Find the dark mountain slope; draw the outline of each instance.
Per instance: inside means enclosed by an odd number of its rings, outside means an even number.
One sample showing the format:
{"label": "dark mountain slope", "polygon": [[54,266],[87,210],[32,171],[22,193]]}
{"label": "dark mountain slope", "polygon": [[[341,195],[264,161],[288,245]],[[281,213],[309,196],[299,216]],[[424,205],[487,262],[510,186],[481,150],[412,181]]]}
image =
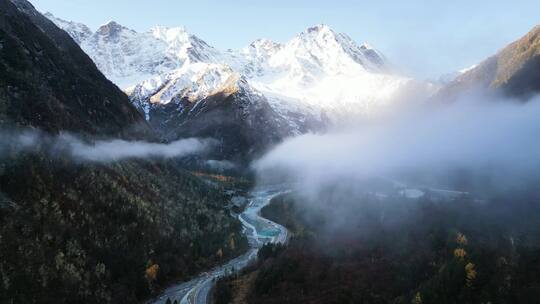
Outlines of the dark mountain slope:
{"label": "dark mountain slope", "polygon": [[[220,92],[196,102],[192,102],[184,98],[165,105],[159,105],[150,109],[150,125],[160,132],[168,140],[174,140],[184,137],[211,137],[219,140],[220,144],[213,158],[226,159],[247,163],[284,138],[293,134],[290,121],[285,120],[282,115],[278,115],[272,108],[265,97],[255,93],[244,79],[236,79]],[[297,132],[305,132],[309,129],[313,130],[317,128],[317,122],[308,118],[294,118],[302,122],[302,127]]]}
{"label": "dark mountain slope", "polygon": [[[411,304],[426,303],[448,304],[453,303],[537,303],[540,292],[540,242],[538,196],[536,192],[507,194],[487,200],[483,203],[466,197],[445,198],[425,197],[415,200],[393,197],[383,199],[368,195],[358,197],[342,190],[348,186],[339,185],[318,197],[316,202],[306,202],[292,195],[278,196],[262,210],[262,215],[287,227],[291,233],[291,239],[286,248],[268,244],[259,251],[258,267],[242,275],[223,280],[217,283],[215,303],[242,303],[265,304],[308,303],[312,304],[373,303]],[[353,204],[345,203],[349,198]]]}
{"label": "dark mountain slope", "polygon": [[[39,155],[27,155],[0,161],[0,192],[4,198],[0,210],[0,303],[137,303],[173,280],[186,278],[243,250],[243,240],[240,233],[240,224],[232,218],[224,208],[228,201],[219,188],[212,188],[202,181],[183,172],[168,163],[136,162],[132,161],[106,165],[74,164],[66,159],[52,159]],[[157,268],[154,275],[146,274],[151,267]]]}
{"label": "dark mountain slope", "polygon": [[[133,303],[140,302],[171,281],[185,278],[241,251],[245,242],[239,232],[240,224],[230,216],[225,208],[228,201],[219,186],[212,186],[178,167],[171,161],[153,160],[141,161],[127,160],[115,163],[80,163],[61,153],[51,154],[45,141],[30,152],[21,153],[14,141],[5,141],[0,132],[0,303]],[[85,140],[91,141],[95,137],[125,137],[144,140],[151,131],[125,95],[99,73],[95,66],[67,35],[48,23],[26,1],[16,1],[23,10],[18,10],[10,1],[0,0],[0,131],[6,133],[16,127],[37,128],[53,133],[68,131],[84,135]]]}
{"label": "dark mountain slope", "polygon": [[500,51],[495,55],[487,59],[475,68],[461,75],[440,91],[439,96],[449,98],[453,98],[462,93],[475,89],[492,89],[499,90],[508,95],[525,99],[539,92],[540,92],[540,25],[536,27],[520,39],[509,45]]}
{"label": "dark mountain slope", "polygon": [[20,11],[11,1],[1,0],[0,7],[1,12],[0,19],[0,118],[3,123],[8,122],[20,125],[31,125],[52,132],[64,130],[97,134],[120,134],[135,126],[145,129],[144,121],[141,116],[131,105],[127,97],[100,73],[92,61],[66,33],[59,29],[51,22],[36,11],[28,2],[19,0],[14,2],[21,7]]}

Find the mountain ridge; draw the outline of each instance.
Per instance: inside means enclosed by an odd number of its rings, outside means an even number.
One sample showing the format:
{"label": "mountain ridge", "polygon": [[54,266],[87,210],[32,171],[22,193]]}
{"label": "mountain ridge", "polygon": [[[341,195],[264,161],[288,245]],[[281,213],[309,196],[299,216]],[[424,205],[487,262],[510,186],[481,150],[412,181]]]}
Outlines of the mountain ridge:
{"label": "mountain ridge", "polygon": [[[272,94],[280,93],[284,102],[292,99],[301,104],[314,98],[315,93],[304,97],[300,92],[307,86],[311,87],[320,85],[320,81],[326,77],[357,76],[361,74],[365,78],[369,78],[372,86],[380,86],[387,90],[395,90],[395,87],[386,87],[383,81],[376,81],[382,74],[392,79],[398,78],[405,83],[412,80],[389,74],[391,70],[390,65],[384,56],[366,43],[358,45],[347,35],[335,32],[328,25],[320,24],[308,28],[285,43],[279,43],[266,39],[257,39],[242,49],[222,51],[216,49],[196,36],[190,34],[182,27],[154,27],[145,32],[136,34],[140,52],[134,55],[128,52],[134,48],[131,41],[135,38],[127,37],[123,46],[126,56],[119,52],[112,56],[103,53],[114,52],[101,45],[82,43],[82,47],[88,53],[107,76],[129,93],[136,86],[152,87],[154,92],[167,81],[159,78],[180,79],[184,82],[189,82],[189,73],[184,75],[181,71],[193,70],[190,64],[207,65],[218,64],[227,66],[235,72],[245,75],[252,86],[260,91]],[[339,88],[331,95],[338,103],[344,100],[351,106],[367,102],[371,99],[381,99],[375,92],[368,92],[366,88],[359,91],[346,90]],[[128,62],[106,62],[108,57],[121,58],[128,58],[135,55],[137,62],[149,62],[148,66],[127,70],[121,78],[109,70],[121,71],[134,65]],[[150,42],[148,36],[165,43],[164,49],[154,53],[145,49],[155,50],[158,42]],[[326,104],[320,100],[311,102],[311,106],[319,105],[326,110]],[[181,94],[186,85],[173,91],[173,95]],[[68,24],[57,18],[53,18],[59,25]],[[182,33],[181,35],[166,35],[167,31]],[[170,103],[169,97],[159,102]],[[371,74],[377,74],[376,77],[370,78]],[[158,67],[153,66],[159,61]]]}
{"label": "mountain ridge", "polygon": [[[255,133],[262,139],[251,143],[263,150],[272,146],[276,141],[265,140],[266,136],[249,123],[255,117],[260,117],[261,113],[249,113],[249,109],[265,109],[264,120],[272,130],[270,134],[280,134],[281,139],[308,132],[317,132],[344,118],[367,115],[389,106],[401,91],[432,90],[429,86],[405,77],[393,74],[391,65],[383,55],[366,43],[359,45],[348,36],[334,31],[328,25],[320,24],[308,28],[283,44],[267,39],[258,39],[239,50],[218,50],[182,27],[154,27],[147,31],[139,33],[119,25],[114,26],[113,36],[108,30],[97,30],[92,36],[81,42],[81,46],[93,59],[100,70],[127,93],[133,103],[145,117],[167,140],[171,140],[169,134],[184,134],[180,128],[189,125],[203,125],[209,127],[206,123],[184,123],[178,119],[182,117],[192,122],[200,118],[182,112],[204,101],[212,100],[212,107],[202,107],[203,111],[196,111],[201,115],[205,111],[219,112],[223,115],[245,120],[239,130],[250,129],[236,139],[256,138]],[[236,85],[246,89],[230,95],[220,93],[232,79],[243,80]],[[232,108],[225,104],[220,106],[233,112],[225,113],[218,108],[217,100],[228,101],[235,105],[242,105],[242,115],[238,116]],[[224,150],[233,151],[238,143],[228,137],[229,141],[217,138],[223,145]],[[254,105],[246,106],[246,92],[255,92]],[[70,23],[51,17],[60,26],[70,26]],[[76,26],[67,29],[70,34],[83,27]],[[260,153],[246,147],[250,156]],[[229,155],[244,160],[246,155]],[[84,34],[74,33],[75,38]],[[190,134],[199,135],[191,129]]]}
{"label": "mountain ridge", "polygon": [[[138,132],[150,133],[148,126],[140,114],[134,108],[123,92],[101,74],[91,59],[79,47],[70,36],[36,11],[30,3],[22,0],[2,3],[4,13],[0,18],[1,40],[3,46],[0,50],[0,95],[6,109],[6,120],[17,125],[30,125],[54,133],[63,130],[94,134],[124,136],[133,135]],[[14,10],[12,3],[16,5]]]}
{"label": "mountain ridge", "polygon": [[449,99],[453,99],[457,96],[472,90],[476,90],[481,89],[501,92],[506,95],[519,98],[525,100],[540,91],[540,44],[540,25],[537,25],[522,37],[511,43],[500,50],[480,63],[459,76],[442,89],[437,96]]}
{"label": "mountain ridge", "polygon": [[[82,161],[63,151],[69,144],[48,139],[69,133],[90,145],[101,141],[114,142],[120,139],[142,142],[157,139],[148,124],[120,89],[106,78],[72,38],[39,13],[26,0],[0,0],[0,282],[0,303],[141,303],[173,281],[186,279],[242,252],[248,242],[242,237],[240,222],[228,214],[229,197],[223,190],[224,184],[209,182],[180,167],[180,160],[146,159],[126,159],[112,162]],[[11,133],[37,134],[30,139],[14,140]],[[20,145],[31,145],[32,149],[20,150]]]}

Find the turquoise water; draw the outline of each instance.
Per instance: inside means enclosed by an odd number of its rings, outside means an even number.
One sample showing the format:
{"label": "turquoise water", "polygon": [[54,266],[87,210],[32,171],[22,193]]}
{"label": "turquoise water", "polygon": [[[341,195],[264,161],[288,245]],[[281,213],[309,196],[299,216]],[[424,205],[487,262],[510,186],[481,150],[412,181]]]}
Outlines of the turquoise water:
{"label": "turquoise water", "polygon": [[278,235],[279,235],[280,231],[276,229],[264,229],[259,232],[259,235],[266,237],[274,237]]}

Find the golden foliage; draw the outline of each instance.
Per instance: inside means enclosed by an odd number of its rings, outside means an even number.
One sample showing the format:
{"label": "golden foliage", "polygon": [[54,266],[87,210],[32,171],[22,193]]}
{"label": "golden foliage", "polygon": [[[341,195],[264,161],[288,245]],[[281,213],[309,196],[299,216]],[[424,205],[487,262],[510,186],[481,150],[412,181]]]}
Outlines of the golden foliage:
{"label": "golden foliage", "polygon": [[158,264],[154,264],[152,265],[146,269],[145,274],[146,279],[151,282],[156,280],[159,270],[159,266]]}
{"label": "golden foliage", "polygon": [[232,177],[223,175],[215,174],[209,174],[201,172],[192,172],[193,175],[198,177],[212,179],[221,182],[230,182],[234,179]]}
{"label": "golden foliage", "polygon": [[467,252],[462,248],[456,248],[454,251],[454,255],[455,257],[460,259],[464,259],[467,254]]}
{"label": "golden foliage", "polygon": [[221,248],[216,252],[216,256],[221,259],[223,256],[223,250]]}
{"label": "golden foliage", "polygon": [[466,283],[468,287],[472,287],[472,285],[477,276],[477,271],[475,270],[475,266],[474,264],[469,262],[465,267],[466,275]]}

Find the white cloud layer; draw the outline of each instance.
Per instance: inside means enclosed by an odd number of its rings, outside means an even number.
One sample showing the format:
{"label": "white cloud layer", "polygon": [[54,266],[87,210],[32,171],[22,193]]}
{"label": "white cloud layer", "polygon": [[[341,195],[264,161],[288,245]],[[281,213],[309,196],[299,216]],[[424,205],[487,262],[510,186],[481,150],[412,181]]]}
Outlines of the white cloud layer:
{"label": "white cloud layer", "polygon": [[252,164],[261,180],[271,177],[290,178],[302,188],[320,188],[331,182],[353,180],[358,178],[378,176],[391,177],[403,172],[444,173],[455,168],[477,173],[489,174],[497,178],[501,178],[501,182],[515,182],[522,178],[537,174],[540,168],[540,97],[524,103],[477,95],[463,99],[458,103],[416,108],[392,113],[371,120],[334,130],[322,135],[309,134],[289,139]]}
{"label": "white cloud layer", "polygon": [[68,134],[63,134],[56,136],[51,136],[45,133],[35,130],[13,130],[7,131],[0,132],[0,157],[10,153],[17,153],[29,151],[44,151],[51,154],[67,155],[78,161],[101,162],[111,162],[126,159],[157,158],[175,158],[204,153],[211,149],[217,143],[212,139],[204,139],[192,138],[182,139],[168,143],[157,143],[141,141],[129,141],[118,139],[91,141],[84,141],[74,135]]}

